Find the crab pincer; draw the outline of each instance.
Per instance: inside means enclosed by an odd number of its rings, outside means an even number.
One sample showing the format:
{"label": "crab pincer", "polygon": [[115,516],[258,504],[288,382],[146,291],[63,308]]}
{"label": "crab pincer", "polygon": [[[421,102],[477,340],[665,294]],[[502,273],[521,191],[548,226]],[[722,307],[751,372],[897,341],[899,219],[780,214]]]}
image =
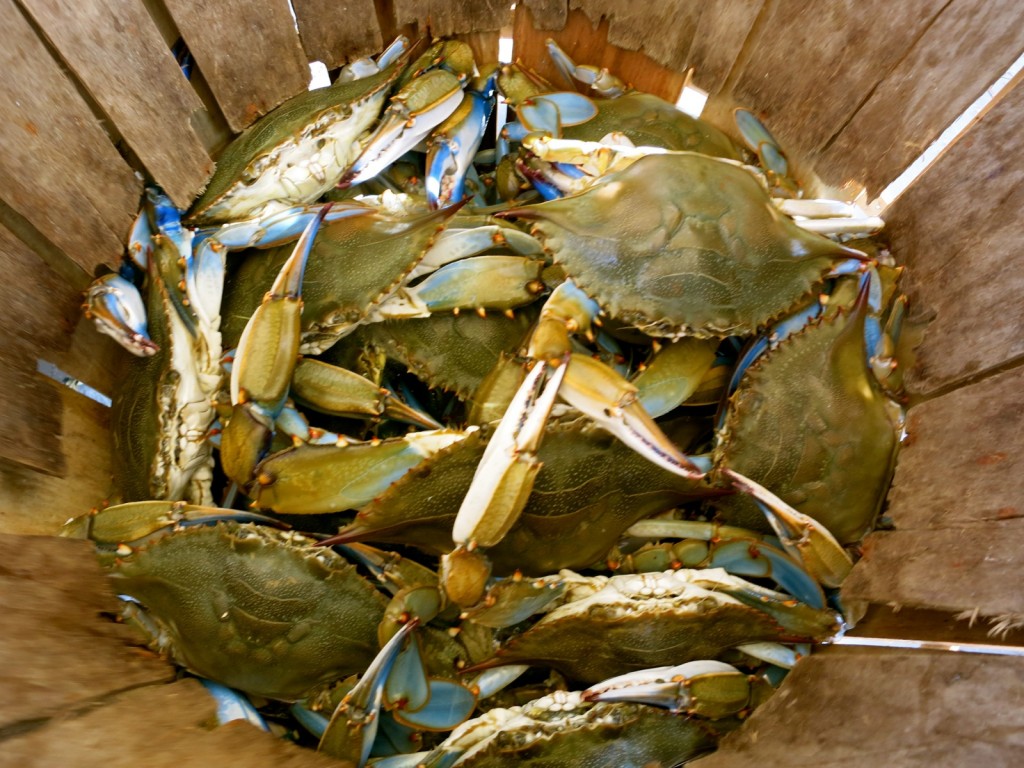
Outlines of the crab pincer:
{"label": "crab pincer", "polygon": [[247,485],[272,433],[274,420],[283,407],[299,353],[300,327],[302,308],[301,289],[305,266],[320,224],[330,208],[328,204],[308,225],[259,308],[254,312],[241,336],[231,376],[232,415],[221,436],[221,453],[225,474],[241,485]]}

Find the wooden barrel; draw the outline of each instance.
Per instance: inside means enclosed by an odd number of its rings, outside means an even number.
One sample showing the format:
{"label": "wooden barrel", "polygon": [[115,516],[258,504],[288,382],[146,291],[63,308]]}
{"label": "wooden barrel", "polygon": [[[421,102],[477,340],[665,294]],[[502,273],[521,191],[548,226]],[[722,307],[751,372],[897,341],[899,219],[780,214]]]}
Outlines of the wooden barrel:
{"label": "wooden barrel", "polygon": [[[212,763],[326,765],[331,762],[237,728],[208,730],[209,706],[194,683],[168,684],[170,668],[139,653],[122,629],[101,619],[114,605],[84,543],[50,538],[64,520],[100,503],[111,487],[108,410],[37,372],[48,363],[101,391],[110,391],[124,356],[79,316],[81,292],[97,271],[117,264],[147,176],[184,207],[203,189],[223,144],[253,121],[308,85],[311,60],[332,68],[379,49],[396,34],[456,36],[472,43],[479,61],[497,60],[502,38],[512,40],[513,52],[545,73],[544,39],[551,36],[578,61],[605,66],[634,85],[675,101],[685,84],[708,93],[705,115],[728,131],[733,105],[756,109],[811,183],[873,199],[1012,64],[1024,49],[1024,5],[1016,1],[754,0],[540,0],[456,2],[449,0],[227,0],[203,4],[177,0],[97,0],[73,5],[44,0],[0,0],[1,91],[6,105],[0,125],[0,259],[10,272],[0,316],[0,377],[6,392],[0,447],[0,594],[7,605],[0,635],[0,667],[8,683],[0,714],[1,751],[23,764],[92,764],[127,755],[148,765]],[[870,535],[841,599],[862,620],[854,634],[1023,645],[1024,592],[1015,585],[1024,555],[1024,307],[1024,216],[1024,91],[1017,77],[883,214],[895,257],[909,268],[905,284],[914,317],[928,322],[906,374],[913,404],[886,515],[890,527]],[[702,767],[840,763],[905,765],[1015,762],[1014,735],[1024,727],[1019,699],[1024,660],[1007,656],[836,647],[801,664],[775,696]],[[184,77],[171,49],[181,41],[195,58],[191,80]]]}

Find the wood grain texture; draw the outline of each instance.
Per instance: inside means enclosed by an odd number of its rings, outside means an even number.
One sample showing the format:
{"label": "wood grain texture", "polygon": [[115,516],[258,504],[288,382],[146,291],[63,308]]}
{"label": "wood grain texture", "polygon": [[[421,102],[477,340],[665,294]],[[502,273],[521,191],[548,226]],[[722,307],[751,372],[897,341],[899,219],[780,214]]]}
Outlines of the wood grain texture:
{"label": "wood grain texture", "polygon": [[654,94],[674,103],[683,87],[685,75],[662,66],[641,52],[624,50],[608,45],[609,20],[594,25],[583,11],[575,10],[569,13],[564,28],[557,31],[543,31],[536,29],[531,12],[524,4],[516,9],[513,35],[514,43],[513,56],[548,80],[558,89],[573,88],[564,79],[551,61],[546,48],[546,38],[552,38],[576,63],[604,67],[634,87]]}
{"label": "wood grain texture", "polygon": [[687,67],[694,67],[693,84],[712,95],[718,94],[724,86],[764,5],[764,0],[719,0],[713,4],[704,3],[690,52]]}
{"label": "wood grain texture", "polygon": [[29,222],[89,275],[99,264],[115,264],[123,250],[122,239],[138,206],[141,184],[115,148],[76,89],[46,49],[12,0],[0,0],[0,64],[5,74],[0,80],[0,101],[5,104],[4,119],[0,124],[0,199]]}
{"label": "wood grain texture", "polygon": [[1024,5],[1016,0],[958,0],[947,6],[905,57],[882,82],[816,163],[816,170],[826,182],[838,185],[852,179],[866,186],[871,200],[920,155],[963,111],[995,81],[1024,50]]}
{"label": "wood grain texture", "polygon": [[802,660],[785,680],[779,691],[752,715],[743,728],[724,738],[717,753],[692,763],[693,768],[763,768],[767,766],[890,766],[904,768],[968,765],[1017,766],[1024,741],[1024,701],[1024,659],[947,653],[848,649],[835,648]]}
{"label": "wood grain texture", "polygon": [[1024,231],[1024,220],[1019,216],[1024,200],[1024,87],[1018,86],[991,108],[964,138],[950,148],[884,213],[896,258],[908,266],[906,286],[913,314],[931,319],[907,376],[908,386],[914,392],[930,392],[1024,355],[1024,270],[1020,270],[1020,244]]}
{"label": "wood grain texture", "polygon": [[428,34],[438,37],[444,37],[462,33],[497,31],[511,23],[511,2],[507,0],[477,0],[465,3],[442,0],[394,0],[393,5],[395,22],[398,28],[413,24],[421,36]]}
{"label": "wood grain texture", "polygon": [[[59,414],[58,433],[64,461],[63,476],[59,477],[31,469],[24,462],[24,457],[16,454],[14,460],[0,460],[0,532],[25,534],[54,534],[68,518],[84,513],[110,498],[113,487],[112,473],[110,409],[35,373],[35,355],[32,355],[31,385],[50,398],[56,392],[56,399],[49,412]],[[109,395],[120,366],[128,354],[109,338],[98,333],[88,321],[82,320],[77,327],[68,351],[47,353],[45,358],[76,378]],[[31,399],[32,390],[16,390],[18,407],[24,414],[17,423],[26,425],[37,407]],[[43,429],[37,422],[35,429]]]}
{"label": "wood grain texture", "polygon": [[763,0],[723,0],[712,4],[689,0],[675,0],[665,3],[621,3],[614,0],[527,0],[520,4],[529,9],[532,22],[538,31],[559,32],[566,28],[571,10],[581,9],[594,27],[605,18],[608,22],[607,43],[629,51],[641,51],[664,68],[678,72],[694,69],[693,83],[709,93],[716,93],[725,82],[763,4]]}
{"label": "wood grain texture", "polygon": [[500,34],[499,30],[489,32],[476,32],[453,35],[454,38],[462,41],[469,45],[473,52],[474,59],[479,70],[498,62]]}
{"label": "wood grain texture", "polygon": [[908,414],[908,440],[900,452],[886,511],[896,530],[873,533],[864,543],[864,554],[843,586],[844,600],[893,604],[961,612],[979,609],[984,616],[1024,612],[1024,595],[1006,574],[1015,572],[1024,543],[1024,419],[1024,369],[1017,368],[911,407]]}
{"label": "wood grain texture", "polygon": [[184,679],[169,685],[157,685],[124,692],[77,716],[55,719],[28,734],[6,739],[0,765],[31,768],[72,764],[78,768],[135,768],[141,763],[150,768],[204,768],[239,765],[249,768],[352,768],[352,763],[333,759],[295,745],[243,722],[234,722],[217,728],[214,701],[196,679]]}
{"label": "wood grain texture", "polygon": [[550,31],[560,31],[565,27],[568,15],[568,0],[522,0],[518,5],[528,8],[530,12],[530,17],[537,30]]}
{"label": "wood grain texture", "polygon": [[328,69],[333,69],[359,57],[376,54],[390,41],[384,41],[377,19],[376,7],[373,0],[346,0],[340,3],[335,0],[292,0],[299,29],[302,44],[309,59],[322,61]]}
{"label": "wood grain texture", "polygon": [[55,385],[36,372],[36,351],[31,341],[10,335],[0,338],[0,386],[7,395],[9,405],[0,412],[0,459],[25,467],[59,477],[66,471],[61,438],[61,402]]}
{"label": "wood grain texture", "polygon": [[1019,616],[1024,620],[1024,595],[1013,577],[1019,569],[1020,554],[1024,549],[1024,528],[1018,520],[990,523],[983,529],[976,527],[945,528],[937,530],[901,530],[877,532],[869,535],[863,543],[864,555],[841,587],[843,604],[876,603],[946,611],[956,613],[977,611],[980,617]]}
{"label": "wood grain texture", "polygon": [[192,127],[192,115],[204,108],[164,43],[157,28],[140,1],[101,0],[72,7],[57,0],[25,0],[24,6],[47,37],[85,86],[152,177],[179,207],[187,207],[204,186],[213,168],[213,163]]}
{"label": "wood grain texture", "polygon": [[297,34],[287,0],[224,0],[197,2],[190,0],[165,0],[166,5],[195,59],[232,130],[240,131],[290,97],[305,90],[310,78],[308,63]]}
{"label": "wood grain texture", "polygon": [[982,532],[1001,521],[1024,520],[1024,397],[1024,369],[1017,368],[912,407],[909,412],[907,427],[909,439],[901,450],[889,499],[888,515],[898,530],[912,530],[973,527],[979,538],[988,538]]}
{"label": "wood grain texture", "polygon": [[[0,636],[0,689],[18,694],[0,698],[0,730],[50,717],[88,705],[111,694],[141,685],[169,680],[175,675],[170,666],[140,649],[137,635],[103,615],[118,611],[117,602],[104,575],[97,564],[91,543],[48,537],[29,537],[0,534],[0,609],[4,617],[4,629]],[[12,765],[9,747],[10,742],[5,740],[1,763]],[[78,764],[71,758],[62,764]]]}
{"label": "wood grain texture", "polygon": [[814,159],[876,87],[899,62],[945,4],[940,0],[913,0],[895,5],[885,0],[841,0],[809,6],[801,0],[771,0],[756,30],[756,38],[747,42],[748,48],[732,89],[731,99],[738,105],[755,108],[788,153],[796,159]]}
{"label": "wood grain texture", "polygon": [[0,413],[0,458],[58,477],[66,471],[61,438],[61,401],[55,384],[36,372],[36,358],[68,349],[71,339],[70,332],[78,319],[81,294],[47,266],[40,258],[5,228],[0,227],[0,268],[11,286],[18,286],[0,306],[0,388],[17,407],[4,408]]}
{"label": "wood grain texture", "polygon": [[655,61],[672,70],[683,71],[689,66],[689,52],[705,4],[691,0],[665,0],[655,3],[622,3],[617,0],[571,0],[570,8],[581,8],[594,25],[608,18],[608,44],[632,51],[641,51]]}

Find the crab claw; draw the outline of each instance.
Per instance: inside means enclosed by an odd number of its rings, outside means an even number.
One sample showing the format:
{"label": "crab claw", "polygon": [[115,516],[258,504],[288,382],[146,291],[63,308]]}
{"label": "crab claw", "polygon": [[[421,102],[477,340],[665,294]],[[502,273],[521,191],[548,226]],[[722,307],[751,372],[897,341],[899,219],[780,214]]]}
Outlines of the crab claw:
{"label": "crab claw", "polygon": [[460,82],[456,76],[444,70],[433,70],[410,82],[394,95],[377,128],[364,145],[362,151],[338,184],[338,188],[347,188],[373,177],[403,154],[417,145],[432,129],[451,115],[461,103],[463,96]]}
{"label": "crab claw", "polygon": [[318,749],[340,759],[347,759],[360,766],[366,765],[376,734],[387,678],[408,636],[419,623],[414,619],[402,627],[380,651],[357,684],[344,698],[335,710],[328,725],[321,738]]}
{"label": "crab claw", "polygon": [[650,461],[667,470],[688,479],[699,480],[705,475],[704,471],[673,444],[644,409],[638,398],[637,388],[608,366],[585,355],[572,353],[567,366],[568,370],[559,392],[569,404],[581,411],[632,449]]}
{"label": "crab claw", "polygon": [[465,178],[485,134],[488,120],[494,105],[496,72],[481,78],[472,89],[466,91],[458,108],[432,134],[428,142],[425,187],[429,206],[434,209],[462,199],[465,195],[464,186]]}
{"label": "crab claw", "polygon": [[615,98],[624,94],[629,88],[626,83],[610,73],[607,68],[600,68],[590,65],[578,65],[550,37],[546,42],[548,53],[555,65],[566,79],[571,81],[575,80],[587,85],[602,96],[608,98]]}
{"label": "crab claw", "polygon": [[784,548],[801,562],[809,573],[826,587],[838,587],[849,573],[853,565],[852,560],[846,551],[826,528],[812,518],[794,509],[761,485],[730,469],[724,469],[723,472],[737,489],[751,496],[765,515],[779,538]]}
{"label": "crab claw", "polygon": [[232,414],[221,435],[222,466],[230,479],[242,485],[248,484],[255,466],[269,441],[274,421],[283,408],[299,352],[301,314],[302,310],[301,287],[306,264],[318,229],[331,206],[326,204],[308,225],[265,297],[248,322],[239,341],[230,381]]}
{"label": "crab claw", "polygon": [[92,319],[100,332],[109,336],[134,355],[142,357],[153,356],[160,348],[148,335],[145,306],[138,290],[131,282],[116,274],[108,274],[94,281],[87,290],[83,307],[86,317]]}
{"label": "crab claw", "polygon": [[712,660],[698,660],[675,666],[666,666],[639,670],[608,679],[585,690],[582,695],[583,700],[598,702],[636,702],[664,708],[676,713],[683,713],[716,719],[739,713],[750,705],[753,694],[754,678],[725,663]]}
{"label": "crab claw", "polygon": [[457,545],[490,547],[498,543],[515,522],[526,502],[541,464],[535,455],[544,431],[545,425],[566,372],[566,366],[559,366],[548,382],[541,388],[548,366],[544,363],[538,363],[523,382],[490,440],[458,513],[453,528],[453,539]]}

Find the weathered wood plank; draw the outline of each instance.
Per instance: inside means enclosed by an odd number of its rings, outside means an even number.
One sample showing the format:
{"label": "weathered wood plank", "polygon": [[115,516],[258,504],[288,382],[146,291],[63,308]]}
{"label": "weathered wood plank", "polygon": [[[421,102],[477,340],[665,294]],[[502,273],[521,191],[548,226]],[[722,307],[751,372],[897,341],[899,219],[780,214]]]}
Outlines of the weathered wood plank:
{"label": "weathered wood plank", "polygon": [[693,83],[711,95],[717,94],[725,84],[764,4],[764,0],[721,0],[712,4],[704,3],[686,66],[694,68]]}
{"label": "weathered wood plank", "polygon": [[756,39],[748,42],[749,50],[732,90],[732,102],[757,109],[776,138],[796,159],[813,159],[854,113],[880,81],[892,70],[945,4],[939,0],[914,0],[896,5],[884,0],[839,0],[810,7],[801,0],[780,0],[767,5],[763,20],[756,28]]}
{"label": "weathered wood plank", "polygon": [[296,31],[287,0],[222,0],[216,3],[195,3],[188,0],[165,0],[166,5],[233,131],[240,131],[290,97],[306,89],[310,78],[307,60]]}
{"label": "weathered wood plank", "polygon": [[328,69],[336,68],[354,59],[378,53],[388,41],[384,41],[378,22],[374,0],[351,0],[341,5],[334,0],[292,0],[303,46],[309,59],[322,61]]}
{"label": "weathered wood plank", "polygon": [[983,116],[966,137],[955,144],[884,213],[897,259],[908,266],[906,286],[914,315],[935,317],[926,329],[913,366],[907,373],[908,388],[916,392],[929,392],[1024,354],[1024,273],[1015,267],[1024,227],[1020,212],[1024,199],[1024,87],[1017,86]]}
{"label": "weathered wood plank", "polygon": [[203,187],[213,168],[213,163],[192,127],[191,118],[203,106],[166,47],[156,26],[140,2],[116,2],[105,0],[73,7],[56,0],[25,0],[23,5],[106,114],[153,178],[181,208],[187,207]]}
{"label": "weathered wood plank", "polygon": [[245,765],[249,768],[345,768],[353,763],[335,760],[297,746],[240,721],[216,728],[214,701],[196,680],[186,679],[167,685],[150,686],[116,695],[103,705],[77,715],[53,720],[32,732],[5,740],[0,765],[25,767],[71,765],[81,768],[136,768],[141,764],[154,768],[174,768]]}
{"label": "weathered wood plank", "polygon": [[0,458],[42,472],[57,476],[64,474],[66,468],[62,449],[60,399],[55,385],[36,372],[36,351],[31,341],[5,334],[0,340],[0,386],[6,394],[9,405],[0,411]]}
{"label": "weathered wood plank", "polygon": [[0,100],[6,105],[4,119],[0,124],[0,198],[90,275],[99,263],[115,264],[123,251],[122,236],[127,232],[141,192],[141,183],[118,153],[75,88],[51,57],[12,0],[0,0],[0,66],[6,74],[0,81]]}
{"label": "weathered wood plank", "polygon": [[[712,4],[683,0],[657,4],[642,3],[626,4],[610,0],[525,0],[521,4],[528,8],[537,31],[560,32],[567,26],[570,10],[583,9],[593,28],[605,17],[608,21],[607,43],[631,51],[641,51],[654,61],[670,70],[681,72],[694,67],[694,84],[711,93],[718,91],[725,82],[763,4],[763,0],[726,0]],[[614,70],[617,75],[639,87],[635,75],[627,77]]]}
{"label": "weathered wood plank", "polygon": [[10,406],[0,413],[0,457],[52,475],[62,475],[66,469],[61,442],[61,402],[55,385],[36,372],[36,357],[67,349],[71,339],[70,332],[78,319],[81,294],[47,266],[41,259],[4,227],[0,227],[0,269],[10,285],[17,287],[0,306],[0,358],[5,362],[0,368],[0,389],[6,393]]}
{"label": "weathered wood plank", "polygon": [[1024,368],[1017,368],[912,407],[909,411],[907,427],[909,438],[899,455],[894,481],[888,497],[888,515],[897,529],[910,530],[972,527],[980,539],[988,537],[982,531],[998,521],[1024,519],[1024,390]]}
{"label": "weathered wood plank", "polygon": [[907,416],[908,441],[900,453],[892,488],[889,493],[889,515],[897,529],[971,528],[980,537],[994,521],[1024,519],[1024,369],[1018,368],[913,406]]}
{"label": "weathered wood plank", "polygon": [[571,87],[564,79],[551,61],[546,49],[546,39],[550,37],[578,63],[603,67],[637,88],[654,94],[673,102],[677,99],[685,79],[685,74],[661,66],[643,53],[619,49],[608,45],[609,21],[605,19],[595,26],[583,11],[575,10],[569,13],[564,28],[556,31],[541,31],[537,29],[529,7],[524,5],[517,8],[514,21],[514,56],[560,89]]}
{"label": "weathered wood plank", "polygon": [[944,9],[906,56],[884,80],[816,163],[816,170],[826,182],[838,185],[852,179],[867,187],[869,199],[873,199],[926,149],[1024,50],[1024,6],[1016,0],[957,0]]}
{"label": "weathered wood plank", "polygon": [[[0,534],[0,610],[4,617],[4,629],[0,636],[0,689],[13,693],[0,699],[0,730],[50,717],[133,687],[173,679],[172,667],[140,649],[137,636],[125,626],[115,623],[102,615],[117,611],[117,602],[88,542],[46,537],[29,537]],[[10,759],[7,741],[2,752]]]}
{"label": "weathered wood plank", "polygon": [[1011,614],[1024,617],[1024,595],[1012,575],[1017,573],[1024,544],[1024,527],[1016,520],[989,523],[985,528],[967,526],[934,530],[907,530],[881,531],[868,535],[863,544],[864,555],[841,587],[844,604],[861,602],[899,605],[960,613],[977,611],[980,616],[991,617]]}
{"label": "weathered wood plank", "polygon": [[110,339],[99,334],[80,314],[81,293],[52,271],[40,258],[5,228],[0,227],[0,267],[11,285],[19,286],[0,307],[0,379],[9,404],[0,417],[0,531],[26,533],[53,533],[64,520],[87,509],[109,495],[111,484],[108,409],[46,378],[36,370],[38,357],[52,363],[79,379],[109,394],[114,376],[113,371],[127,355]]}
{"label": "weathered wood plank", "polygon": [[913,406],[908,413],[908,440],[900,452],[886,511],[896,530],[874,533],[864,542],[864,554],[843,586],[844,599],[850,602],[892,603],[919,608],[964,611],[979,609],[984,616],[1024,612],[1024,596],[1007,574],[1015,572],[1024,544],[1024,437],[1024,369],[1017,368]]}
{"label": "weathered wood plank", "polygon": [[471,3],[457,3],[446,0],[394,0],[393,6],[396,25],[401,28],[407,25],[415,25],[421,35],[429,33],[434,36],[442,37],[463,33],[497,31],[511,23],[511,3],[506,0],[476,0]]}
{"label": "weathered wood plank", "polygon": [[48,267],[43,260],[4,227],[0,225],[0,267],[7,285],[18,288],[8,291],[4,301],[0,305],[0,329],[5,337],[16,336],[32,342],[40,352],[67,349],[70,343],[70,333],[78,322],[82,297],[81,293]]}
{"label": "weathered wood plank", "polygon": [[[110,498],[113,485],[112,479],[111,434],[108,408],[34,373],[34,357],[31,384],[50,394],[56,391],[57,401],[50,410],[60,416],[59,435],[63,447],[64,477],[53,476],[26,468],[23,457],[16,458],[19,463],[0,459],[0,532],[26,534],[54,534],[67,518],[84,513]],[[83,320],[76,329],[70,349],[65,352],[47,354],[45,358],[71,375],[107,394],[111,393],[118,367],[128,354],[107,337],[99,334],[88,321]],[[20,394],[10,400],[27,411],[20,423],[25,424],[31,404],[21,405]]]}
{"label": "weathered wood plank", "polygon": [[464,33],[453,35],[453,37],[468,44],[473,52],[474,59],[479,69],[498,62],[500,35],[499,31]]}
{"label": "weathered wood plank", "polygon": [[702,11],[702,4],[691,0],[666,0],[656,3],[623,3],[616,0],[571,0],[571,8],[581,8],[594,25],[604,18],[608,19],[608,43],[632,51],[640,51],[669,69],[683,72],[689,65],[689,53]]}
{"label": "weathered wood plank", "polygon": [[568,0],[523,0],[519,4],[529,9],[531,18],[536,30],[553,31],[560,31],[566,26],[568,14]]}
{"label": "weathered wood plank", "polygon": [[833,649],[801,661],[786,679],[780,690],[751,716],[742,729],[724,738],[717,753],[693,763],[694,768],[763,768],[767,766],[897,766],[901,768],[965,765],[1018,766],[1024,739],[1024,659],[886,650]]}

